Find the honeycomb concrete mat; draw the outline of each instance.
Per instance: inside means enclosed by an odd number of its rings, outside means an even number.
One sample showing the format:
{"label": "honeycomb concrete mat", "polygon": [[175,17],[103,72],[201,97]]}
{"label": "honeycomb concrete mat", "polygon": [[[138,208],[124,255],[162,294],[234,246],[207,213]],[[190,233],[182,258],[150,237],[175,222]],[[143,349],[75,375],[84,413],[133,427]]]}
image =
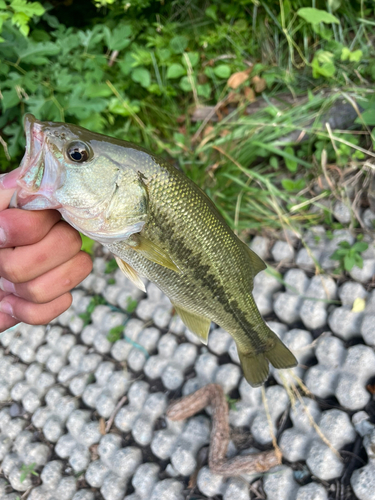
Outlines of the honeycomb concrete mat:
{"label": "honeycomb concrete mat", "polygon": [[[291,234],[275,242],[257,235],[249,245],[269,263],[269,269],[255,277],[254,296],[259,308],[269,325],[296,354],[300,365],[289,371],[271,370],[271,376],[265,387],[266,407],[261,388],[251,388],[243,378],[234,341],[226,331],[213,324],[207,347],[202,345],[175,314],[169,299],[153,284],[145,282],[147,294],[134,287],[119,270],[107,272],[111,256],[101,249],[94,258],[94,270],[73,293],[73,305],[48,326],[18,325],[0,334],[0,499],[61,500],[167,500],[200,499],[247,500],[251,499],[286,500],[375,500],[375,244],[367,235],[369,247],[363,254],[363,269],[353,268],[348,279],[336,278],[332,272],[337,264],[330,257],[341,241],[354,242],[352,234],[344,228],[327,235],[324,228],[318,227],[304,234],[304,244]],[[227,457],[272,449],[273,434],[283,454],[283,463],[265,474],[224,477],[211,472],[206,462],[211,428],[210,408],[184,421],[171,421],[165,415],[170,402],[210,383],[220,384],[228,398],[231,436]],[[317,262],[323,271],[316,273]]]}

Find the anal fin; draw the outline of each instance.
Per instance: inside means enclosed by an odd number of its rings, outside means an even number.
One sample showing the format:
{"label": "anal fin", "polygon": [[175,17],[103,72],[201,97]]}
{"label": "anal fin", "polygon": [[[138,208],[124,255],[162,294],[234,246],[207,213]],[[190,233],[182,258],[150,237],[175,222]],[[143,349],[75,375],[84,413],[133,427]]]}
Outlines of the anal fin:
{"label": "anal fin", "polygon": [[205,317],[196,314],[172,303],[176,311],[185,325],[187,326],[189,330],[199,337],[199,338],[206,346],[208,341],[208,337],[211,321],[211,320]]}
{"label": "anal fin", "polygon": [[131,266],[120,258],[116,256],[115,257],[116,261],[120,269],[129,280],[137,287],[141,290],[145,292],[146,292],[145,286],[138,274]]}

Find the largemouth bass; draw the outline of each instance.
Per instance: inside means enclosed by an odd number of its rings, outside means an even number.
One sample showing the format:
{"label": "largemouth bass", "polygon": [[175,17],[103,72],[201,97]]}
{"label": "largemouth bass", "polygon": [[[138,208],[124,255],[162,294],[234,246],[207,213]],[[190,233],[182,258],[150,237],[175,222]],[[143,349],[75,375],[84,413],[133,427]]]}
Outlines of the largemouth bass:
{"label": "largemouth bass", "polygon": [[270,361],[275,368],[287,368],[297,365],[295,357],[269,328],[261,317],[252,295],[254,275],[266,268],[265,263],[235,235],[204,192],[176,168],[142,148],[131,143],[97,134],[71,124],[38,121],[29,113],[25,116],[26,152],[21,164],[21,172],[11,206],[30,210],[57,209],[73,227],[107,247],[115,256],[121,270],[140,288],[144,289],[141,276],[155,283],[169,298],[185,325],[206,344],[212,320],[227,331],[235,339],[244,375],[251,386],[259,386],[267,379]]}

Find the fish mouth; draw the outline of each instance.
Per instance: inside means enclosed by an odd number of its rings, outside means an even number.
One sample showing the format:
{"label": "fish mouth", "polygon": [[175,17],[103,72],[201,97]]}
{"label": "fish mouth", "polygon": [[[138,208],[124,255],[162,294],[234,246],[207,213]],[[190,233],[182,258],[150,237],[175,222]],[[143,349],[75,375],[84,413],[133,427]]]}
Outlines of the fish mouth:
{"label": "fish mouth", "polygon": [[24,126],[26,138],[26,146],[25,153],[20,165],[21,169],[20,175],[17,181],[18,186],[13,195],[10,204],[10,208],[20,208],[30,210],[38,210],[50,208],[59,208],[62,206],[52,200],[51,195],[54,190],[55,180],[55,175],[48,174],[46,171],[52,171],[45,163],[46,136],[43,130],[43,123],[39,121],[31,114],[26,114],[24,118]]}

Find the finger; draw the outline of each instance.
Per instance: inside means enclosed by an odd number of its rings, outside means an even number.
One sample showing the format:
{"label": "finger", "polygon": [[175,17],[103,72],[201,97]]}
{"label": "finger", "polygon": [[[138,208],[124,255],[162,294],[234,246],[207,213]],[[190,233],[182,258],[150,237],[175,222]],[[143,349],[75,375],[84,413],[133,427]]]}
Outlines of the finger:
{"label": "finger", "polygon": [[42,325],[48,323],[69,308],[72,302],[72,297],[69,292],[46,304],[35,304],[13,295],[6,295],[0,303],[0,313],[7,315],[17,322],[19,321],[34,325]]}
{"label": "finger", "polygon": [[10,209],[0,212],[0,248],[5,248],[30,245],[42,240],[51,229],[61,218],[60,213],[55,210],[29,211],[17,209]]}
{"label": "finger", "polygon": [[0,275],[13,283],[20,283],[32,280],[69,260],[80,251],[82,242],[79,233],[66,223],[61,221],[54,225],[44,239],[32,245],[13,248],[0,249]]}
{"label": "finger", "polygon": [[10,316],[3,313],[0,313],[0,332],[4,332],[6,330],[19,323],[20,321]]}
{"label": "finger", "polygon": [[[6,314],[2,313],[0,313],[0,332],[2,332],[11,327],[19,323],[19,321]],[[6,296],[9,294],[0,290],[0,301]]]}
{"label": "finger", "polygon": [[20,166],[18,168],[6,174],[0,175],[0,211],[1,211],[8,207],[12,196],[15,189],[17,185],[16,182],[19,176],[20,172]]}
{"label": "finger", "polygon": [[0,289],[4,291],[15,295],[33,303],[46,303],[51,301],[69,291],[76,286],[88,276],[92,269],[92,261],[90,257],[87,253],[81,251],[67,262],[36,278],[25,283],[15,284],[0,277]]}

